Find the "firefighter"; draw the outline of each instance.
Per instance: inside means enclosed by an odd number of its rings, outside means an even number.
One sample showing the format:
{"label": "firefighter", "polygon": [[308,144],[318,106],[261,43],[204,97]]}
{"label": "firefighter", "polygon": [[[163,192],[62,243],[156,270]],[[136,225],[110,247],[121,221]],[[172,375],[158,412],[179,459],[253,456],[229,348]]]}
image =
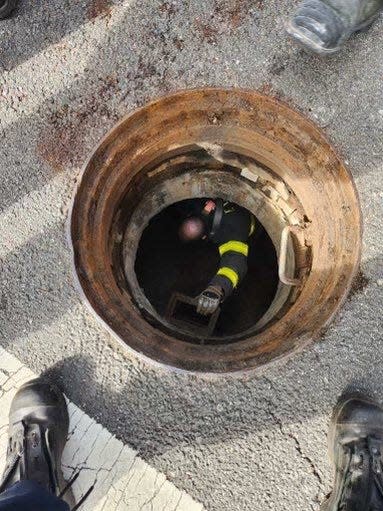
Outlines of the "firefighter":
{"label": "firefighter", "polygon": [[303,0],[296,11],[293,17],[287,24],[287,31],[291,37],[305,48],[313,52],[323,55],[328,55],[337,52],[353,33],[369,27],[378,17],[383,7],[383,0]]}
{"label": "firefighter", "polygon": [[10,16],[10,15],[15,8],[17,4],[17,0],[0,0],[0,19],[4,19]]}
{"label": "firefighter", "polygon": [[249,211],[235,204],[218,199],[195,199],[188,201],[189,211],[189,217],[184,220],[179,229],[179,237],[184,243],[203,239],[210,240],[217,245],[221,259],[217,272],[207,287],[198,298],[197,312],[203,315],[210,315],[214,313],[222,302],[226,300],[240,284],[247,272],[247,260],[249,249],[248,240],[256,228],[256,219]]}

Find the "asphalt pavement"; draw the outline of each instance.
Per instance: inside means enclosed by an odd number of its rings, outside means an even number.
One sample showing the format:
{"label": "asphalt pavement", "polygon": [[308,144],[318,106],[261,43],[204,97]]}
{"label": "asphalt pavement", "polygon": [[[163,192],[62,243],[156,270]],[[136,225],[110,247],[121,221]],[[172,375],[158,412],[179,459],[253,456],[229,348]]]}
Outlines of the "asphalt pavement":
{"label": "asphalt pavement", "polygon": [[[36,373],[45,372],[62,385],[70,400],[139,453],[140,457],[210,511],[316,510],[331,487],[332,472],[327,457],[326,437],[330,413],[340,393],[349,385],[367,389],[382,403],[383,386],[382,292],[383,118],[383,19],[379,19],[368,32],[355,36],[341,53],[329,59],[309,55],[289,42],[284,33],[284,21],[297,3],[287,0],[140,0],[21,1],[14,18],[0,22],[0,345]],[[101,137],[123,116],[148,101],[176,90],[210,85],[252,88],[282,98],[321,126],[349,166],[358,187],[364,219],[364,237],[361,273],[351,296],[319,342],[289,360],[266,369],[261,375],[210,379],[168,371],[139,360],[135,355],[117,350],[115,341],[82,302],[74,281],[67,232],[68,213],[83,164]]]}

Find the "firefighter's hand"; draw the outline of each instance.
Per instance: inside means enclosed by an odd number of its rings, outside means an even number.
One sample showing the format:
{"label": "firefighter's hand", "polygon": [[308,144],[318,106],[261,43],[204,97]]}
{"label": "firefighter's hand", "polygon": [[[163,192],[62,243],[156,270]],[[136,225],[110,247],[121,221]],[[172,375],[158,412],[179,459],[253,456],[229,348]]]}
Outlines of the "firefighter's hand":
{"label": "firefighter's hand", "polygon": [[198,313],[205,316],[212,315],[216,311],[220,304],[223,298],[224,294],[222,288],[215,286],[210,286],[203,292],[202,292],[198,299],[197,310]]}

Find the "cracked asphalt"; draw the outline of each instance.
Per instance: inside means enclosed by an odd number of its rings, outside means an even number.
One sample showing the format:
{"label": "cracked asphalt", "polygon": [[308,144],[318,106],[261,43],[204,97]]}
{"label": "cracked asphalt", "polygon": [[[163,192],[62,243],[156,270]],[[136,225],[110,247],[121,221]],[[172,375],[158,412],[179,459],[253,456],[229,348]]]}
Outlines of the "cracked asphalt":
{"label": "cracked asphalt", "polygon": [[[331,487],[331,469],[327,457],[326,437],[330,413],[340,393],[349,385],[367,389],[381,402],[383,387],[382,299],[383,107],[383,19],[378,20],[368,32],[354,37],[340,54],[327,60],[305,54],[286,39],[282,25],[297,3],[286,0],[140,0],[52,0],[47,3],[22,0],[14,18],[0,22],[0,251],[1,273],[0,308],[0,344],[34,371],[45,372],[62,385],[69,398],[113,433],[139,451],[141,457],[211,511],[316,510]],[[261,375],[213,380],[161,370],[117,349],[114,340],[84,305],[74,284],[67,234],[67,216],[83,163],[102,136],[124,115],[152,99],[175,90],[206,85],[247,87],[283,98],[321,126],[347,162],[358,187],[364,219],[364,235],[361,274],[354,291],[322,339],[292,359],[266,369]]]}

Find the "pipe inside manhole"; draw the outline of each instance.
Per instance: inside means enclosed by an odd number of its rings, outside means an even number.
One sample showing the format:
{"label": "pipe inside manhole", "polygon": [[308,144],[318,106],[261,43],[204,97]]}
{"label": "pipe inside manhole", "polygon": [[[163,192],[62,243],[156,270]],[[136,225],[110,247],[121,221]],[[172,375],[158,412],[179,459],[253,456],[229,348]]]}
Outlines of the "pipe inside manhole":
{"label": "pipe inside manhole", "polygon": [[[195,372],[224,373],[255,369],[300,349],[317,336],[328,323],[346,296],[359,263],[361,226],[358,198],[350,175],[321,132],[309,121],[277,100],[250,91],[207,89],[181,92],[150,104],[124,119],[104,139],[87,164],[73,206],[71,228],[76,271],[83,291],[92,308],[123,344],[146,358],[171,367]],[[205,261],[191,270],[187,277],[178,278],[179,291],[196,293],[216,264],[216,248],[206,244],[186,253],[174,237],[172,226],[177,205],[193,198],[218,198],[234,203],[250,211],[264,228],[262,236],[253,243],[248,276],[227,304],[213,334],[207,340],[170,324],[163,314],[172,288],[163,276],[182,260],[182,272],[197,258]],[[166,253],[166,247],[171,248],[171,255]]]}

